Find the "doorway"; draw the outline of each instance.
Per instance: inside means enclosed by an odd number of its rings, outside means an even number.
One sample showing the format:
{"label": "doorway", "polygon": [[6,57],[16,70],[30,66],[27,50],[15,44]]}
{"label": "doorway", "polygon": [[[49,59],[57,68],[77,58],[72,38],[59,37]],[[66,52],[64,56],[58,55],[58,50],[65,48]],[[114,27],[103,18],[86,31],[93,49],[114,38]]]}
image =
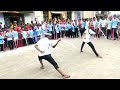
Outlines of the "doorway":
{"label": "doorway", "polygon": [[52,14],[52,19],[56,18],[57,20],[61,18],[61,14]]}
{"label": "doorway", "polygon": [[19,17],[15,16],[17,17],[10,17],[10,22],[14,23],[12,22],[16,21],[18,24],[19,22]]}

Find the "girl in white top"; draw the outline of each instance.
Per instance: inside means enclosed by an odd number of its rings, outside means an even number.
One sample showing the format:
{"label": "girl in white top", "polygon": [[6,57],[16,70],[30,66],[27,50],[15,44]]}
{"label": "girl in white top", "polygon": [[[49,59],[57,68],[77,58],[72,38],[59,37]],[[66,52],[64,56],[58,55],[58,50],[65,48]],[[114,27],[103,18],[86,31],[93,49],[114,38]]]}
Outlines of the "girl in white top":
{"label": "girl in white top", "polygon": [[13,32],[14,42],[15,48],[18,48],[18,33],[15,27],[14,30],[11,32]]}
{"label": "girl in white top", "polygon": [[91,39],[92,35],[95,35],[95,32],[92,30],[88,28],[89,29],[86,29],[85,33],[84,31],[83,43],[82,43],[80,52],[84,52],[82,50],[85,43],[87,43],[92,49],[96,56],[97,57],[102,58],[96,51],[93,44],[91,43]]}

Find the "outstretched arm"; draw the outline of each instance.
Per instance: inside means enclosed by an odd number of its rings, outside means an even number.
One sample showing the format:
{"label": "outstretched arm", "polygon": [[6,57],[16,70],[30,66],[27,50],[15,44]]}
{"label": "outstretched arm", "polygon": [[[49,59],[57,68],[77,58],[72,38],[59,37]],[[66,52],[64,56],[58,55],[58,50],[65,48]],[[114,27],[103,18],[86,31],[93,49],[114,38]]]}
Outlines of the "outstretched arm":
{"label": "outstretched arm", "polygon": [[51,47],[55,48],[58,44],[60,40],[61,42],[61,39],[58,39],[57,43],[53,46]]}

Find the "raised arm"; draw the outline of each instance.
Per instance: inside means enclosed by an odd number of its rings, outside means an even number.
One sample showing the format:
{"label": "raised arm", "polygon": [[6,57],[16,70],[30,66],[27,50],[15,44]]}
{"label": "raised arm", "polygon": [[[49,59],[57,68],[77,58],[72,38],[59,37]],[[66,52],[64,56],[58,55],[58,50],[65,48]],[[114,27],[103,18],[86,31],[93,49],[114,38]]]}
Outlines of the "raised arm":
{"label": "raised arm", "polygon": [[61,39],[58,39],[58,40],[54,46],[51,47],[55,48],[58,44],[60,40],[61,42]]}

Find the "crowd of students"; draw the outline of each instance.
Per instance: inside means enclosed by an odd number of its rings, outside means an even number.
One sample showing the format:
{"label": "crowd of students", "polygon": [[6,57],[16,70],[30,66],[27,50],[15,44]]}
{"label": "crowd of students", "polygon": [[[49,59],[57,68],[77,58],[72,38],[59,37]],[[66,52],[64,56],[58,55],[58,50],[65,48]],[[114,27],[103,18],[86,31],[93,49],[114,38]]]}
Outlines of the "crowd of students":
{"label": "crowd of students", "polygon": [[0,27],[0,47],[1,51],[5,51],[8,47],[11,50],[15,48],[16,48],[32,44],[36,43],[40,38],[44,37],[44,33],[46,32],[50,32],[52,35],[52,39],[65,38],[63,37],[72,38],[78,38],[80,36],[82,37],[85,30],[89,27],[96,33],[94,36],[94,37],[99,38],[104,35],[105,37],[106,35],[107,39],[111,39],[115,40],[119,38],[120,32],[120,18],[115,15],[111,16],[113,17],[103,18],[96,18],[94,17],[90,19],[85,19],[83,18],[78,20],[64,21],[66,20],[57,21],[55,20],[46,22],[46,21],[39,23],[38,23],[32,24],[34,23],[28,24],[30,23],[24,24],[17,24],[16,22],[12,24],[12,22],[9,27],[6,27],[6,26],[3,28]]}

